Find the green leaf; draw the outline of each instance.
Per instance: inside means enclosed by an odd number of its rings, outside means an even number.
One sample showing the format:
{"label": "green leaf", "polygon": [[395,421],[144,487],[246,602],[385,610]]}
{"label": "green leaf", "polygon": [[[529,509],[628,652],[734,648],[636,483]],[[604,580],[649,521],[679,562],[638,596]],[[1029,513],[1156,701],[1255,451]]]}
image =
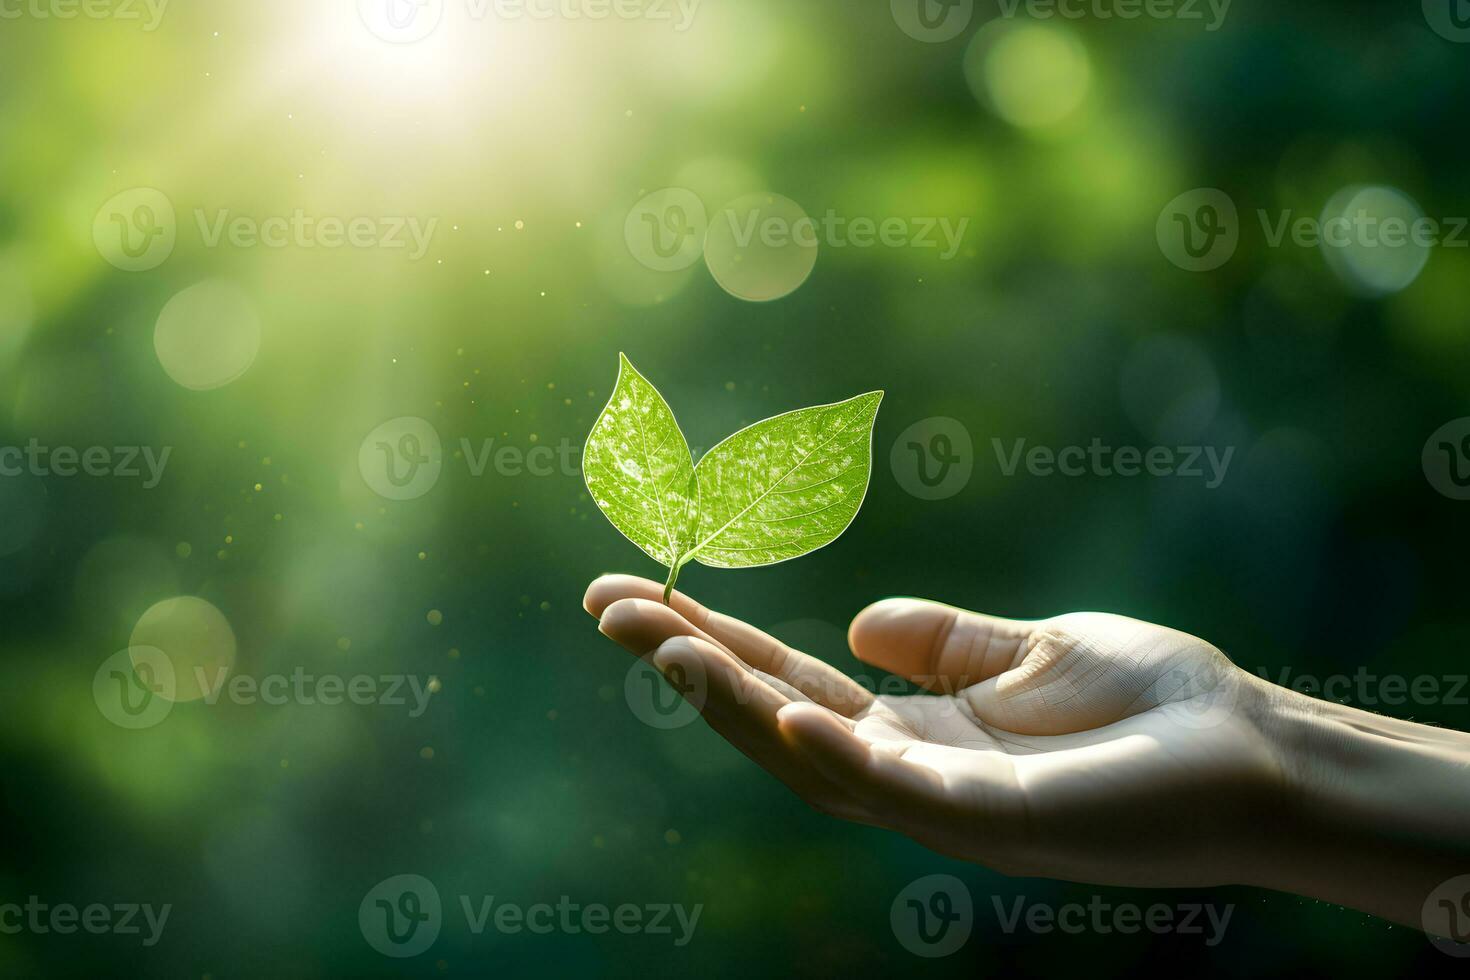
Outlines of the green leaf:
{"label": "green leaf", "polygon": [[853,521],[865,497],[870,480],[872,435],[882,391],[862,395],[840,403],[795,411],[757,423],[726,439],[701,459],[696,470],[698,508],[694,540],[686,557],[711,567],[730,568],[768,565],[801,556],[834,542]]}
{"label": "green leaf", "polygon": [[692,454],[669,406],[657,390],[620,353],[620,371],[612,396],[592,429],[584,449],[583,472],[590,496],[616,528],[652,558],[671,569],[678,568],[692,520],[690,493],[694,481]]}
{"label": "green leaf", "polygon": [[868,489],[872,462],[872,433],[883,392],[873,392],[839,403],[795,411],[754,424],[721,442],[695,466],[686,442],[668,406],[655,388],[620,354],[620,371],[614,392],[588,438],[582,467],[592,498],[617,529],[670,571],[664,595],[666,603],[682,567],[691,560],[713,567],[730,568],[767,565],[799,557],[833,542],[854,520]]}

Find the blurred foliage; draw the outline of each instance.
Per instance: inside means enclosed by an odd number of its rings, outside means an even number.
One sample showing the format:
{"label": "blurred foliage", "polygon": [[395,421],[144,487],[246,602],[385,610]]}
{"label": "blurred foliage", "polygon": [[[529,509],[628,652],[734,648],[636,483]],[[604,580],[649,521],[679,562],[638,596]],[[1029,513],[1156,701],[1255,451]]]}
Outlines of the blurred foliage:
{"label": "blurred foliage", "polygon": [[[767,415],[883,387],[873,482],[863,513],[840,542],[802,561],[738,575],[691,567],[679,584],[704,602],[765,626],[799,623],[828,661],[858,672],[841,639],[849,617],[878,596],[910,593],[1024,618],[1093,607],[1159,621],[1209,638],[1249,670],[1446,676],[1464,673],[1464,507],[1434,492],[1419,467],[1424,439],[1446,421],[1470,413],[1470,257],[1441,247],[1407,288],[1374,299],[1355,294],[1316,249],[1269,248],[1255,213],[1317,215],[1344,186],[1389,185],[1434,217],[1470,214],[1463,112],[1470,51],[1428,29],[1417,4],[1235,3],[1220,30],[1172,20],[1052,19],[991,66],[984,47],[1009,28],[986,3],[959,37],[931,45],[904,35],[885,3],[704,0],[687,32],[656,22],[468,19],[453,1],[438,33],[417,45],[381,44],[346,3],[171,4],[156,32],[119,20],[0,19],[0,445],[172,447],[163,481],[54,477],[0,481],[0,598],[8,681],[0,695],[0,761],[9,822],[0,900],[173,903],[168,932],[152,949],[121,936],[0,935],[0,974],[197,976],[750,975],[922,970],[934,976],[1124,974],[1151,962],[1256,977],[1305,968],[1352,976],[1441,969],[1450,962],[1408,929],[1289,896],[1228,889],[1237,913],[1220,947],[1186,936],[1004,935],[989,900],[1195,902],[1205,897],[1010,879],[935,856],[901,838],[819,817],[701,726],[663,733],[641,724],[623,701],[627,663],[578,607],[587,581],[610,569],[660,574],[595,511],[576,473],[472,476],[460,445],[579,446],[609,393],[621,349],[663,388],[696,447]],[[963,250],[823,248],[810,278],[786,299],[755,305],[724,292],[704,266],[660,274],[637,264],[623,240],[624,218],[640,197],[668,185],[691,188],[710,209],[752,191],[781,193],[813,215],[970,219]],[[236,672],[434,676],[440,686],[422,716],[383,706],[178,704],[156,728],[122,731],[97,711],[92,677],[154,603],[177,595],[206,598],[234,631]],[[696,940],[682,949],[656,936],[473,935],[450,922],[431,954],[398,962],[373,953],[357,928],[357,903],[376,882],[400,872],[428,876],[443,894],[535,901],[704,903]],[[260,349],[241,377],[212,391],[183,388],[161,365],[154,329],[171,298],[209,279],[249,297]],[[990,443],[1152,445],[1160,435],[1237,450],[1229,479],[1215,492],[1187,479],[1003,477]],[[195,215],[292,215],[395,216],[438,221],[428,251],[208,246]],[[966,880],[979,908],[974,938],[948,960],[914,961],[888,930],[889,901],[911,879],[942,871]],[[1154,227],[1164,203],[1196,186],[1222,188],[1241,209],[1239,253],[1213,273],[1182,272],[1161,255]],[[402,415],[426,418],[444,440],[444,474],[424,498],[390,502],[371,492],[357,470],[363,435]],[[178,245],[159,268],[130,274],[102,261],[91,235],[102,203],[135,186],[160,189],[177,209]],[[927,502],[904,492],[888,462],[896,434],[932,415],[956,418],[973,434],[976,474],[959,495]],[[1432,704],[1384,711],[1463,728],[1464,707]],[[1206,411],[1178,430],[1179,399]]]}

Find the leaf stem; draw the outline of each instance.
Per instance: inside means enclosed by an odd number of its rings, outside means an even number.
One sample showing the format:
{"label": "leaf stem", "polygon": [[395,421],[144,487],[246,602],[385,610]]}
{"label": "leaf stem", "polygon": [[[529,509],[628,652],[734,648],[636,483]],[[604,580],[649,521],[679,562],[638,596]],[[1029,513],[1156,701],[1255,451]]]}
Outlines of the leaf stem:
{"label": "leaf stem", "polygon": [[666,606],[670,605],[670,599],[682,565],[677,559],[671,567],[671,571],[665,585],[663,596],[663,601]]}

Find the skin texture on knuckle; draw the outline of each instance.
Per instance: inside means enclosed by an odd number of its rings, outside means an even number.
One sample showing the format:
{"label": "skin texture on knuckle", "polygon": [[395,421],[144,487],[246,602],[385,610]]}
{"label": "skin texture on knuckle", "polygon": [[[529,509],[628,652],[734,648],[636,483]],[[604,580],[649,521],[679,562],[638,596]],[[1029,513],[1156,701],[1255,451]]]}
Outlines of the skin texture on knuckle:
{"label": "skin texture on knuckle", "polygon": [[1022,725],[1032,733],[1043,734],[1054,733],[1055,726],[1074,715],[1092,715],[1094,706],[1114,699],[1109,692],[1118,682],[1116,667],[1107,658],[1096,656],[1094,648],[1076,633],[1047,629],[1033,636],[1024,660],[1018,667],[1001,675],[995,682],[992,710],[1001,712],[1010,724]]}

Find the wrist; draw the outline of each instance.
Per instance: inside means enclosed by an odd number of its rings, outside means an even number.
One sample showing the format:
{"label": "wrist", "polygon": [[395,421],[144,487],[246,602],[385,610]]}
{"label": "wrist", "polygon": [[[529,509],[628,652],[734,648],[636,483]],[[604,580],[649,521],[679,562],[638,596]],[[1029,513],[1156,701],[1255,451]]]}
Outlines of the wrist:
{"label": "wrist", "polygon": [[1352,906],[1417,928],[1423,902],[1441,881],[1470,871],[1470,782],[1464,776],[1470,761],[1470,736],[1394,719],[1268,685],[1260,700],[1258,726],[1275,756],[1279,779],[1276,815],[1271,822],[1272,841],[1265,880],[1255,883]]}

